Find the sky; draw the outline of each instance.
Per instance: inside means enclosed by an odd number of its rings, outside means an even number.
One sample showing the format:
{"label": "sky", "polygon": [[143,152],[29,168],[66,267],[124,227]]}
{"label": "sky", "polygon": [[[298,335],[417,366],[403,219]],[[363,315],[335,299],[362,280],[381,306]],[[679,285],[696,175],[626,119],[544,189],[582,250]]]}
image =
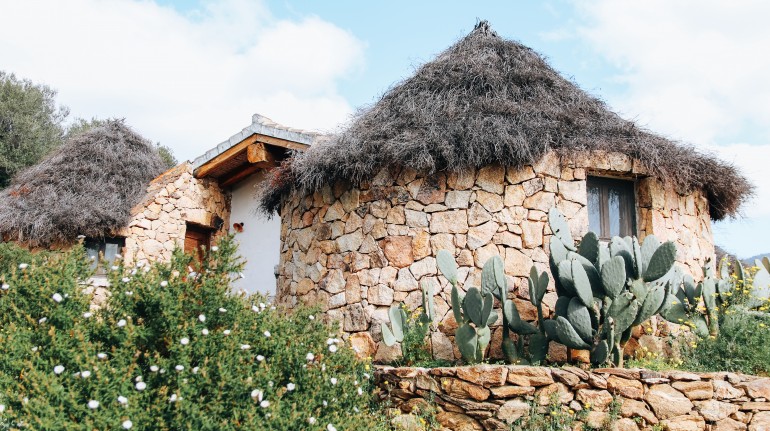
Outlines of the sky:
{"label": "sky", "polygon": [[605,100],[616,112],[662,135],[693,144],[738,166],[756,184],[756,195],[737,219],[713,224],[716,243],[743,258],[770,251],[770,184],[764,174],[770,163],[770,73],[770,28],[765,22],[770,13],[770,1],[661,0],[633,1],[629,0],[463,1],[386,1],[154,0],[0,0],[0,69],[58,89],[58,101],[71,109],[71,118],[123,118],[144,136],[171,148],[179,160],[192,159],[247,126],[254,112],[290,126],[329,132],[342,128],[355,110],[374,103],[382,93],[469,32],[479,19],[487,19],[499,35],[519,41],[546,56],[551,65],[586,91]]}

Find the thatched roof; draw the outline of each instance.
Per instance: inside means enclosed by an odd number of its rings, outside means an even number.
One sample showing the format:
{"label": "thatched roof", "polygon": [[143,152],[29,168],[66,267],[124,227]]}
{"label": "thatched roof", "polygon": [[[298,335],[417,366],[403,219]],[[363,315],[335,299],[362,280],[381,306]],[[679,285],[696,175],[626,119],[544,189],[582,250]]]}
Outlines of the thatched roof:
{"label": "thatched roof", "polygon": [[163,163],[152,144],[133,131],[120,120],[110,120],[106,124],[73,137],[39,163],[19,173],[12,181],[12,185],[0,193],[0,233],[8,240],[21,241],[33,246],[45,246],[62,243],[71,243],[80,235],[91,237],[110,236],[127,225],[131,208],[141,199],[149,182],[163,171]]}
{"label": "thatched roof", "polygon": [[369,179],[385,166],[398,165],[427,173],[447,170],[460,171],[495,163],[511,166],[521,166],[536,162],[550,149],[565,155],[581,151],[601,150],[620,152],[635,158],[654,175],[685,191],[702,188],[709,198],[711,218],[718,220],[735,214],[742,203],[751,195],[752,186],[733,166],[711,155],[697,151],[693,146],[672,141],[643,129],[609,110],[605,103],[581,90],[575,83],[561,76],[539,54],[517,42],[503,39],[493,32],[486,22],[480,22],[470,34],[417,70],[414,75],[387,91],[376,104],[358,113],[349,126],[328,143],[312,147],[275,172],[276,179],[266,186],[260,198],[263,210],[269,213],[277,209],[283,196],[294,187],[309,193],[336,180],[345,180],[355,183]]}

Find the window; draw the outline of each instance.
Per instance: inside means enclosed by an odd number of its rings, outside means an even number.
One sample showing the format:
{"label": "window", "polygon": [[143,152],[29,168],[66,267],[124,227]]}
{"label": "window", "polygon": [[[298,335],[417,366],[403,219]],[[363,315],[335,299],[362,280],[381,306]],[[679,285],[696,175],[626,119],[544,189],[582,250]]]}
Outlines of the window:
{"label": "window", "polygon": [[105,273],[105,271],[101,264],[101,258],[111,264],[112,264],[121,251],[125,244],[124,238],[117,237],[115,238],[87,238],[84,242],[85,248],[88,256],[91,261],[91,267],[96,270],[97,275],[101,275]]}
{"label": "window", "polygon": [[603,178],[589,177],[587,181],[589,229],[594,232],[603,240],[608,240],[615,236],[625,237],[635,235],[636,233],[634,187],[633,181]]}

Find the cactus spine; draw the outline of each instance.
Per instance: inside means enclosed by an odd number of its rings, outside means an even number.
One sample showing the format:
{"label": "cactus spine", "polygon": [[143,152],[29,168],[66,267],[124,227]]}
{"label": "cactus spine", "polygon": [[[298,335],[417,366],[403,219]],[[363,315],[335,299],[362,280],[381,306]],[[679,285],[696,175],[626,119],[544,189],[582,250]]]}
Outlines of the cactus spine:
{"label": "cactus spine", "polygon": [[664,307],[669,273],[674,265],[676,249],[672,241],[661,244],[653,235],[649,235],[641,245],[635,237],[613,237],[608,246],[601,243],[593,232],[588,232],[576,246],[565,218],[555,207],[548,214],[549,225],[554,234],[550,242],[551,255],[549,262],[554,279],[558,296],[554,318],[541,322],[548,339],[564,344],[569,349],[591,350],[591,363],[597,366],[608,363],[623,367],[623,348],[630,337],[633,328],[659,312]]}

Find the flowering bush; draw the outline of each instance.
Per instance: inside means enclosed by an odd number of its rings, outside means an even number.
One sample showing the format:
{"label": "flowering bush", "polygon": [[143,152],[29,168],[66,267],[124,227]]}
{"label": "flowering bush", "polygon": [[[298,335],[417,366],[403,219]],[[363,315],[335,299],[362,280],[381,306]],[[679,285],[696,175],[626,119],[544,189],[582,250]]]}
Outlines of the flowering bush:
{"label": "flowering bush", "polygon": [[81,248],[32,263],[20,262],[1,276],[4,289],[0,291],[0,428],[95,430],[134,429],[175,430],[321,430],[378,428],[379,416],[370,410],[369,363],[360,362],[328,326],[316,319],[311,310],[299,309],[290,313],[265,304],[264,297],[230,293],[231,276],[242,269],[232,240],[225,239],[198,263],[178,251],[170,263],[134,268],[114,266],[110,272],[111,293],[103,309],[93,309],[90,297],[82,293],[91,271]]}

